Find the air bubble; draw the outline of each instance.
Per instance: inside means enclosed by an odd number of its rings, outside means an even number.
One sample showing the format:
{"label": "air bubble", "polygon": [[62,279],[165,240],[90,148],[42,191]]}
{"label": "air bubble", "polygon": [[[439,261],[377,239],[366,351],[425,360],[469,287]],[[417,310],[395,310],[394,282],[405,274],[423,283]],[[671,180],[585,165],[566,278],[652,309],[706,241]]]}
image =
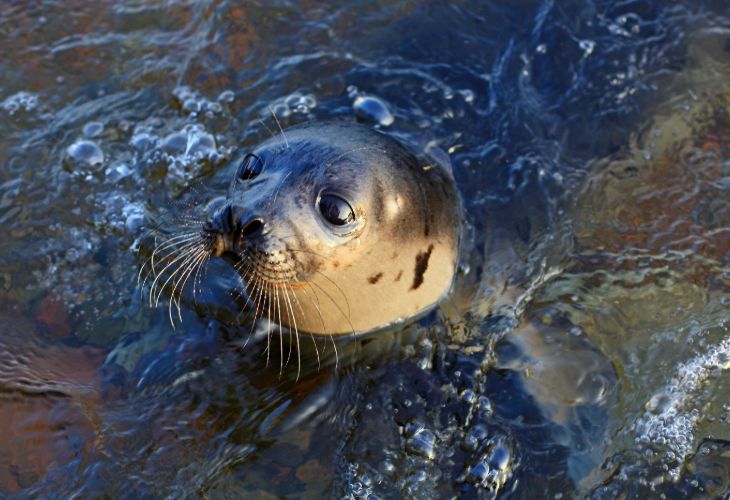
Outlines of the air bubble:
{"label": "air bubble", "polygon": [[463,97],[465,102],[470,103],[474,102],[475,98],[475,94],[472,90],[468,89],[462,89],[464,90],[459,90],[459,92],[462,96]]}
{"label": "air bubble", "polygon": [[90,165],[97,165],[103,163],[104,159],[104,154],[100,147],[94,142],[86,140],[79,140],[71,144],[67,149],[67,153],[69,157],[78,162]]}
{"label": "air bubble", "polygon": [[25,91],[21,91],[6,98],[0,105],[3,110],[12,115],[21,110],[27,112],[33,111],[38,105],[38,97],[34,94]]}
{"label": "air bubble", "polygon": [[582,40],[580,41],[579,42],[579,47],[583,52],[583,56],[586,57],[590,56],[593,52],[595,48],[595,42],[591,40]]}
{"label": "air bubble", "polygon": [[85,137],[89,138],[93,138],[98,136],[104,131],[104,126],[101,122],[93,121],[88,123],[83,127],[82,132]]}
{"label": "air bubble", "polygon": [[353,106],[356,116],[363,121],[368,121],[386,127],[391,125],[394,121],[394,117],[386,103],[378,97],[372,96],[361,96],[354,98]]}
{"label": "air bubble", "polygon": [[419,428],[406,442],[406,451],[416,454],[431,460],[435,458],[435,451],[436,437],[432,431],[424,428]]}
{"label": "air bubble", "polygon": [[225,90],[218,96],[217,100],[220,102],[230,103],[234,101],[235,99],[235,95],[233,91],[231,90]]}

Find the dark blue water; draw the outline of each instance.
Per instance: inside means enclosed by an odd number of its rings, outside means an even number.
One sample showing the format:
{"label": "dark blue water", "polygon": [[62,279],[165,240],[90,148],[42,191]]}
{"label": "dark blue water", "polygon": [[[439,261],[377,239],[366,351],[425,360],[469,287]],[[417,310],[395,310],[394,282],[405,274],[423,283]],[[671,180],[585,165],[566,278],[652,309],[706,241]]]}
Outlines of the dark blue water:
{"label": "dark blue water", "polygon": [[[13,497],[230,497],[356,498],[702,496],[730,495],[728,355],[730,287],[730,20],[725,2],[367,2],[88,2],[74,1],[3,2],[0,6],[0,315],[0,493]],[[435,145],[449,153],[468,217],[460,276],[449,300],[428,317],[401,330],[338,344],[338,367],[325,355],[322,366],[306,351],[303,369],[267,361],[266,342],[256,338],[243,347],[252,327],[238,320],[239,305],[226,294],[231,272],[221,263],[210,264],[202,296],[169,310],[167,295],[153,308],[137,281],[152,226],[193,213],[226,190],[232,173],[228,160],[278,129],[307,121],[337,117],[355,121],[358,98],[381,99],[393,117],[372,125],[413,146]]]}

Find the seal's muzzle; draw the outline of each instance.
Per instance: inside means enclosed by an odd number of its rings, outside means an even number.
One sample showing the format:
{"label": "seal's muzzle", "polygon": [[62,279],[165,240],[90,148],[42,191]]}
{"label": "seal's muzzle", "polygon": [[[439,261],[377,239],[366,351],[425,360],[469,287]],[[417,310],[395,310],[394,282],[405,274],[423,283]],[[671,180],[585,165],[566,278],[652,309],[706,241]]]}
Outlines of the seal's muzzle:
{"label": "seal's muzzle", "polygon": [[226,252],[239,253],[245,240],[253,239],[260,235],[263,231],[264,223],[261,219],[247,217],[245,211],[242,207],[232,204],[227,204],[216,212],[206,226],[206,233],[214,238],[213,251],[213,256],[220,256]]}

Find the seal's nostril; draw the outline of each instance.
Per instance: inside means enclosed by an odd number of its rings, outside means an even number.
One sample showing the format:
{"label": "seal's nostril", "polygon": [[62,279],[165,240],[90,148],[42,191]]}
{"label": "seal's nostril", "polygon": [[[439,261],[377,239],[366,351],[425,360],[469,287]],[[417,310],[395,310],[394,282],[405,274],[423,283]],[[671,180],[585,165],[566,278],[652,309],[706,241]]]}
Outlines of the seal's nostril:
{"label": "seal's nostril", "polygon": [[242,237],[246,238],[250,238],[260,234],[263,229],[264,225],[263,221],[259,219],[254,219],[246,224],[242,229],[241,232]]}

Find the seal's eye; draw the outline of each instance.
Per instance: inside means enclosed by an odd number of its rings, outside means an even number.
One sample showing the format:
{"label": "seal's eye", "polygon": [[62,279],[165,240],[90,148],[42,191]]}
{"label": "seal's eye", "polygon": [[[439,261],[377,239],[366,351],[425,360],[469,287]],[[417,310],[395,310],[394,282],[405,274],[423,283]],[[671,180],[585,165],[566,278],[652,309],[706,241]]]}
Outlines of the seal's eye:
{"label": "seal's eye", "polygon": [[323,217],[330,223],[337,226],[342,226],[350,223],[355,220],[355,216],[354,211],[348,202],[336,195],[325,194],[321,196],[319,203],[319,209]]}
{"label": "seal's eye", "polygon": [[242,161],[239,167],[237,175],[239,179],[246,180],[251,179],[259,175],[263,168],[263,161],[259,157],[254,154],[247,154]]}

